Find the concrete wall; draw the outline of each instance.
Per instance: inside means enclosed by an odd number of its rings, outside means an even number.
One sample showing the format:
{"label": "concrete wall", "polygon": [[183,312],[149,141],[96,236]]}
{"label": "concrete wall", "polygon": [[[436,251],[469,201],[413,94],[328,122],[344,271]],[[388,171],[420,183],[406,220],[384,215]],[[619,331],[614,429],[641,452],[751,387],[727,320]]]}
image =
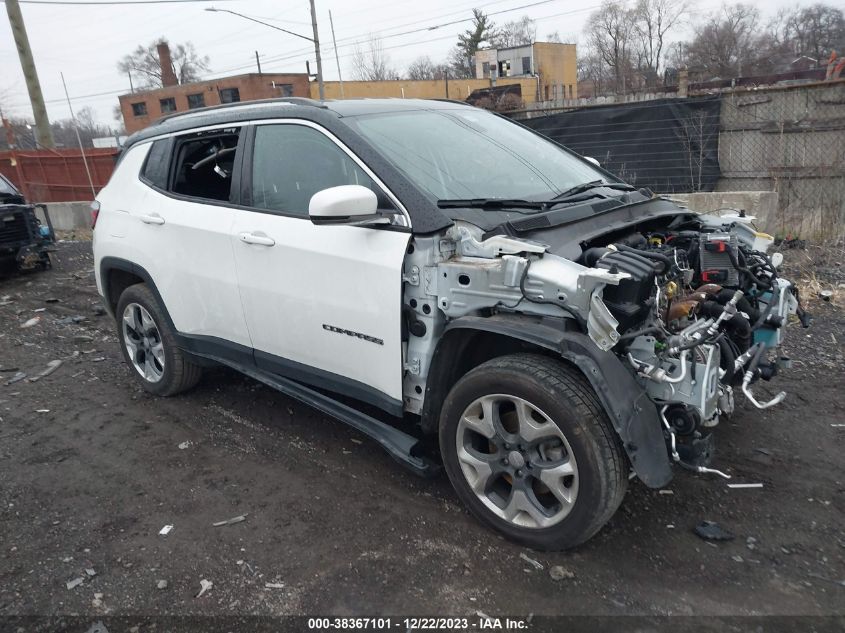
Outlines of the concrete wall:
{"label": "concrete wall", "polygon": [[687,194],[675,194],[667,195],[670,199],[699,213],[713,213],[717,214],[726,209],[744,210],[747,215],[756,217],[755,225],[761,230],[774,235],[778,230],[778,193],[771,191],[743,191],[741,192],[699,192]]}
{"label": "concrete wall", "polygon": [[835,239],[845,233],[845,104],[845,81],[839,81],[752,90],[736,90],[723,94],[720,118],[719,155],[722,176],[717,184],[717,191],[774,191],[778,193],[778,207],[770,225],[773,233],[780,235],[792,234],[815,240]]}
{"label": "concrete wall", "polygon": [[534,46],[534,67],[540,78],[541,90],[540,100],[551,99],[577,99],[577,56],[575,44],[561,44],[537,42]]}
{"label": "concrete wall", "polygon": [[[449,79],[448,84],[448,94],[445,80],[433,80],[343,81],[343,99],[363,98],[408,98],[465,100],[475,90],[491,87],[491,81],[487,79]],[[525,102],[533,102],[536,94],[537,78],[501,78],[496,81],[497,86],[513,85],[517,84],[521,86],[522,98]],[[340,82],[332,81],[324,83],[326,99],[341,99]],[[311,82],[311,97],[317,99],[319,95],[317,82]]]}
{"label": "concrete wall", "polygon": [[[61,231],[66,231],[82,229],[91,229],[91,213],[90,202],[54,202],[47,205],[50,217],[54,230]],[[43,211],[39,208],[36,212],[40,220],[46,224]]]}

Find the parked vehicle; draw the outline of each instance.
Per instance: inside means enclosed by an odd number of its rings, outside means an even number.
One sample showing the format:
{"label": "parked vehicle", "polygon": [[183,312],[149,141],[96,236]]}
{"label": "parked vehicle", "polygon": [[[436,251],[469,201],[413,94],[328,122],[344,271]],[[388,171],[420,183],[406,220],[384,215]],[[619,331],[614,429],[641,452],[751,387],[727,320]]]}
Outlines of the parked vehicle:
{"label": "parked vehicle", "polygon": [[[459,103],[415,100],[316,101],[285,99],[204,109],[163,119],[129,138],[113,176],[94,202],[96,281],[106,307],[115,317],[124,355],[145,390],[168,397],[194,386],[207,365],[221,363],[304,401],[375,438],[394,457],[420,474],[434,474],[442,463],[458,495],[477,518],[509,537],[536,548],[568,548],[588,540],[609,520],[622,501],[631,471],[649,487],[666,486],[676,467],[712,473],[713,429],[732,412],[734,388],[760,409],[773,406],[785,395],[760,403],[752,385],[777,373],[778,345],[790,313],[803,315],[794,285],[777,275],[778,257],[765,254],[772,238],[755,230],[747,218],[700,215],[623,182],[586,159],[503,117]],[[416,422],[415,436],[388,423],[392,416]],[[363,411],[386,411],[386,420]]]}
{"label": "parked vehicle", "polygon": [[[54,234],[46,205],[38,205],[28,204],[23,196],[9,180],[0,173],[0,274],[23,270],[45,269],[50,267],[49,251],[55,240]],[[41,208],[47,224],[43,226],[36,213],[36,208]]]}

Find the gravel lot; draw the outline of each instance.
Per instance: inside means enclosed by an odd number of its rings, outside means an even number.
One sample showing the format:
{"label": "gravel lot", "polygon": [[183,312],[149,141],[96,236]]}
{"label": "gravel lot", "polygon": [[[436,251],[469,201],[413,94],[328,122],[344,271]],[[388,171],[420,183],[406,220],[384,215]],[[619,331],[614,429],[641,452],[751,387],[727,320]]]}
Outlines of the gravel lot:
{"label": "gravel lot", "polygon": [[[144,394],[121,359],[112,321],[98,312],[90,241],[60,242],[52,271],[0,279],[0,450],[0,615],[304,614],[512,614],[845,615],[845,411],[845,314],[833,303],[814,301],[815,324],[809,331],[790,325],[787,353],[795,360],[793,370],[760,387],[766,392],[789,391],[785,404],[760,414],[739,401],[739,411],[719,428],[717,467],[732,473],[735,482],[762,482],[763,489],[730,490],[722,479],[679,472],[666,491],[650,490],[634,481],[619,513],[597,537],[574,552],[538,553],[510,544],[477,524],[459,505],[445,476],[427,482],[405,472],[372,442],[347,427],[232,371],[210,370],[195,391],[166,400]],[[692,527],[709,518],[737,535],[733,541],[709,543],[694,535]],[[50,376],[6,384],[20,371],[34,377],[54,360],[64,361]],[[245,521],[220,527],[211,524],[241,515]],[[565,578],[554,580],[549,571],[562,565]],[[199,599],[201,579],[214,583]],[[164,525],[174,526],[167,536],[158,534]]]}

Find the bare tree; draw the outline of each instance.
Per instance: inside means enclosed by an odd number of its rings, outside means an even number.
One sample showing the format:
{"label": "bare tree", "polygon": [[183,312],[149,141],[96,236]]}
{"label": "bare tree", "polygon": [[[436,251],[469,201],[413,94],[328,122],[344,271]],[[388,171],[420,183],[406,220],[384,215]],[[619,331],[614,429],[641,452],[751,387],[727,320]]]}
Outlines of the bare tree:
{"label": "bare tree", "polygon": [[518,19],[505,23],[502,27],[498,28],[491,37],[491,44],[497,48],[504,48],[528,45],[533,44],[536,39],[537,29],[535,21],[531,19],[527,14]]}
{"label": "bare tree", "polygon": [[353,69],[352,73],[354,78],[361,81],[377,81],[394,80],[399,78],[399,74],[390,64],[389,54],[385,53],[382,41],[378,36],[371,34],[366,42],[355,42],[352,57]]}
{"label": "bare tree", "polygon": [[635,11],[624,8],[620,3],[609,0],[605,0],[601,8],[590,15],[587,25],[587,36],[591,51],[600,58],[613,74],[615,92],[624,94],[627,90],[633,66],[632,61],[635,16]]}
{"label": "bare tree", "polygon": [[702,185],[703,167],[706,161],[706,149],[714,135],[718,134],[718,125],[714,125],[707,112],[700,110],[689,113],[683,120],[681,129],[675,131],[687,155],[691,191],[701,191]]}
{"label": "bare tree", "polygon": [[449,67],[447,63],[435,64],[427,55],[416,58],[408,67],[407,72],[407,78],[411,80],[438,80],[442,79],[448,75]]}
{"label": "bare tree", "polygon": [[815,4],[811,6],[781,11],[769,26],[774,39],[793,55],[798,56],[804,55],[820,61],[826,60],[833,50],[842,53],[845,46],[845,17],[842,10],[832,6],[821,4]]}
{"label": "bare tree", "polygon": [[661,69],[661,64],[666,44],[667,33],[681,22],[690,8],[685,0],[677,1],[673,0],[639,0],[635,9],[636,20],[634,27],[639,43],[639,51],[640,69],[645,74],[650,85],[654,85]]}
{"label": "bare tree", "polygon": [[761,56],[759,52],[761,48],[760,17],[759,11],[750,4],[737,3],[732,5],[724,5],[719,12],[712,14],[693,40],[686,47],[685,62],[693,69],[709,76],[736,77],[753,73]]}
{"label": "bare tree", "polygon": [[[167,43],[166,38],[160,38],[147,46],[139,45],[132,53],[125,56],[118,62],[117,67],[122,74],[130,73],[139,89],[163,87],[161,68],[157,47],[162,43]],[[183,44],[170,45],[171,57],[174,72],[180,84],[195,82],[201,78],[201,73],[209,71],[209,57],[199,55],[190,41]]]}

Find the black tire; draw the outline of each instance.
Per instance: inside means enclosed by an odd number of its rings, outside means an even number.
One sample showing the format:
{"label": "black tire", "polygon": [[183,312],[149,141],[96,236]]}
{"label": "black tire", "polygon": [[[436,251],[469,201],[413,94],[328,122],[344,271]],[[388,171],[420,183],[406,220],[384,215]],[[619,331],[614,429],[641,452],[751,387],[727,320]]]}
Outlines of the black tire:
{"label": "black tire", "polygon": [[[136,284],[125,289],[119,299],[116,311],[117,335],[124,359],[130,367],[132,373],[146,391],[161,396],[171,396],[187,390],[195,386],[201,377],[202,371],[200,367],[189,360],[185,354],[177,345],[174,332],[157,300],[145,284]],[[157,329],[163,349],[164,363],[160,378],[155,381],[148,380],[134,364],[124,337],[123,315],[130,304],[137,304],[147,311]]]}
{"label": "black tire", "polygon": [[[618,509],[627,489],[628,461],[618,437],[594,392],[578,370],[561,361],[536,354],[516,354],[493,359],[471,370],[456,383],[446,398],[441,410],[439,429],[440,446],[446,471],[460,499],[481,522],[513,540],[533,548],[544,550],[562,550],[580,545],[596,534]],[[494,394],[506,394],[526,401],[546,415],[546,425],[551,420],[563,434],[577,466],[577,493],[568,511],[558,523],[545,527],[523,527],[495,514],[473,490],[462,470],[457,445],[460,420],[469,407],[480,398]],[[514,474],[508,482],[512,485],[518,480]]]}

